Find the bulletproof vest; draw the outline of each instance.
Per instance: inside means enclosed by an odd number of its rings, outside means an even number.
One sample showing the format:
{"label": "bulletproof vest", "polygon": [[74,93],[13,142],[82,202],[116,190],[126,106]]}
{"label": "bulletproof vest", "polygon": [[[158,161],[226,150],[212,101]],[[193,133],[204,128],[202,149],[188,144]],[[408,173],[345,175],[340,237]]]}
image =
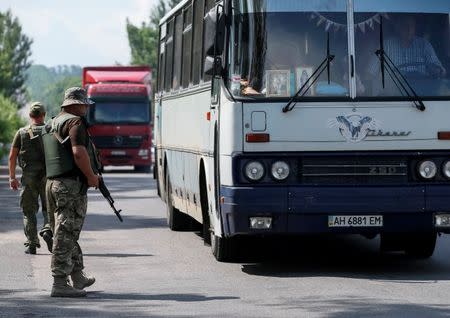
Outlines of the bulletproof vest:
{"label": "bulletproof vest", "polygon": [[43,174],[45,171],[44,155],[41,137],[42,131],[44,125],[40,126],[33,125],[29,125],[19,130],[21,145],[19,152],[18,157],[19,166],[22,168],[24,173],[29,174]]}
{"label": "bulletproof vest", "polygon": [[[64,124],[68,120],[81,117],[67,113],[64,113],[54,118],[52,121],[51,129],[42,135],[43,144],[44,144],[45,161],[47,178],[50,178],[60,176],[77,169],[74,159],[69,135],[63,139],[61,136],[61,131]],[[92,168],[96,174],[100,168],[95,151],[95,148],[89,138],[87,149],[89,155]]]}

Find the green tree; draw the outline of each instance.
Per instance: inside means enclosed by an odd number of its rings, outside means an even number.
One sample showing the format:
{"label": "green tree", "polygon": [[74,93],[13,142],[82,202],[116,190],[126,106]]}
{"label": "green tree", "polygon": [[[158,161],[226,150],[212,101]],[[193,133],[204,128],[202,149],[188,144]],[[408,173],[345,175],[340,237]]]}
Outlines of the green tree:
{"label": "green tree", "polygon": [[18,19],[12,15],[11,11],[8,10],[4,13],[0,12],[0,94],[12,98],[16,101],[23,101],[23,97],[25,93],[24,84],[26,77],[26,70],[30,67],[31,63],[28,58],[31,56],[31,48],[32,40],[23,33],[21,25]]}
{"label": "green tree", "polygon": [[17,105],[10,99],[0,94],[0,150],[0,159],[8,152],[7,145],[12,142],[15,133],[24,123],[18,115],[17,112]]}
{"label": "green tree", "polygon": [[60,110],[60,105],[63,103],[64,93],[67,88],[77,86],[81,86],[81,76],[69,76],[64,78],[50,85],[44,92],[45,97],[42,101],[47,108],[47,118],[50,118],[58,114]]}
{"label": "green tree", "polygon": [[153,7],[148,22],[143,22],[140,27],[134,25],[127,19],[126,25],[129,44],[131,51],[131,64],[136,65],[150,65],[155,75],[158,59],[158,47],[159,43],[158,38],[159,32],[158,28],[160,19],[171,9],[178,4],[181,0],[159,0],[158,4]]}
{"label": "green tree", "polygon": [[157,31],[146,23],[142,23],[141,27],[137,27],[129,22],[127,19],[127,31],[129,43],[131,51],[131,65],[150,65],[154,69],[157,64]]}
{"label": "green tree", "polygon": [[[62,96],[56,96],[56,98],[48,94],[57,93],[61,93],[55,91],[49,92],[49,90],[54,84],[63,80],[68,77],[76,77],[81,80],[82,73],[82,69],[80,66],[72,65],[60,65],[53,67],[47,67],[43,65],[32,65],[27,72],[27,79],[25,84],[30,100],[43,102],[48,108],[58,108],[60,104],[56,105],[51,104],[58,98],[62,98]],[[80,81],[74,81],[73,82],[79,83]]]}

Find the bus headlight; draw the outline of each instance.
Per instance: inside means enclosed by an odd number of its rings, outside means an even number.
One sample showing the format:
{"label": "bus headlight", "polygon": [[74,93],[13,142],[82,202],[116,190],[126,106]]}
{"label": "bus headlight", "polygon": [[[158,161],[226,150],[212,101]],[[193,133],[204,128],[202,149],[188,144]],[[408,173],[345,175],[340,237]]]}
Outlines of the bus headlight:
{"label": "bus headlight", "polygon": [[280,180],[278,181],[284,180],[289,176],[290,172],[290,168],[288,164],[286,162],[282,161],[278,161],[272,164],[271,172],[273,177],[277,180]]}
{"label": "bus headlight", "polygon": [[442,168],[443,172],[443,173],[446,177],[450,179],[450,161],[446,161],[443,166]]}
{"label": "bus headlight", "polygon": [[437,167],[435,163],[433,161],[429,160],[425,160],[419,164],[418,171],[421,177],[425,179],[431,179],[435,177],[437,172]]}
{"label": "bus headlight", "polygon": [[250,181],[258,181],[262,179],[265,173],[265,170],[263,164],[257,161],[252,161],[246,164],[244,169],[245,175]]}

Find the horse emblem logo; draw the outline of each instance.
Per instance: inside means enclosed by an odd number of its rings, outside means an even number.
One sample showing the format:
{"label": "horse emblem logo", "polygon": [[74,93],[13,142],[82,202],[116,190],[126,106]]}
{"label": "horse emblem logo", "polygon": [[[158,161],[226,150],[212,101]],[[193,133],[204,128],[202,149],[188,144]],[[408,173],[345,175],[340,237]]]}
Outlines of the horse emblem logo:
{"label": "horse emblem logo", "polygon": [[370,131],[379,129],[380,123],[376,120],[368,116],[363,115],[358,113],[352,113],[350,114],[337,116],[337,117],[329,120],[327,125],[331,128],[338,127],[341,134],[348,142],[356,143],[361,141],[365,139]]}

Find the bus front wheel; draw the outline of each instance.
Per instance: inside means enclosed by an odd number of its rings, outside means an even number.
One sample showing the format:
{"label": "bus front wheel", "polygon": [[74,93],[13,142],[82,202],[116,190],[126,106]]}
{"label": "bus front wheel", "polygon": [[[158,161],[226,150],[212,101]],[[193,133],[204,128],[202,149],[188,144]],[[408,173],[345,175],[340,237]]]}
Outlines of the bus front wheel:
{"label": "bus front wheel", "polygon": [[234,238],[230,238],[220,237],[216,235],[211,230],[211,240],[210,238],[212,252],[216,259],[221,262],[226,262],[233,261],[235,257],[236,251],[235,252],[236,246]]}
{"label": "bus front wheel", "polygon": [[420,233],[422,234],[417,234],[408,238],[405,243],[405,253],[409,256],[420,259],[426,259],[432,256],[434,252],[436,243],[437,235],[436,233]]}

